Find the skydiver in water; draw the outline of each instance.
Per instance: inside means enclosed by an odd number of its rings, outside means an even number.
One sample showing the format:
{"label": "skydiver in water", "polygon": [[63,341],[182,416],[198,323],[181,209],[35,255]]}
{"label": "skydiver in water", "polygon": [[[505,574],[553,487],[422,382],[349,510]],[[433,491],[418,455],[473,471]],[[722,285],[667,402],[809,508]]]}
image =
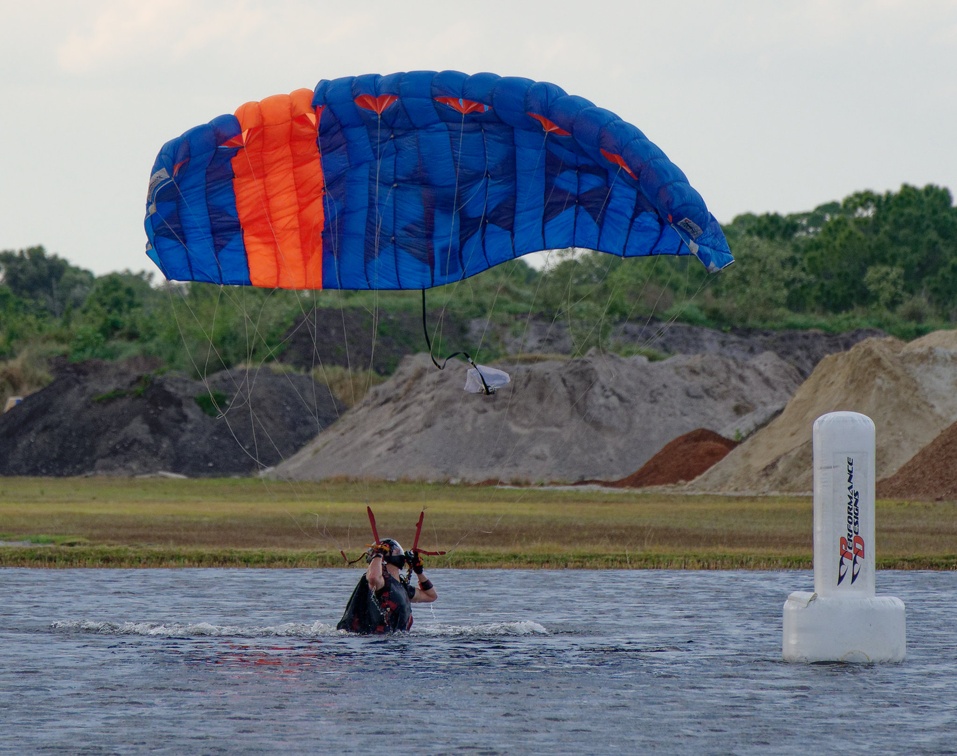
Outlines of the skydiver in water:
{"label": "skydiver in water", "polygon": [[[364,634],[377,634],[408,631],[413,623],[411,603],[429,603],[437,600],[437,594],[431,581],[425,576],[421,557],[417,551],[404,552],[397,541],[388,537],[370,548],[367,554],[368,568],[359,581],[350,598],[342,618],[337,625],[337,629]],[[417,577],[418,587],[412,586],[409,581],[413,571]],[[407,565],[410,569],[403,576],[402,569]]]}

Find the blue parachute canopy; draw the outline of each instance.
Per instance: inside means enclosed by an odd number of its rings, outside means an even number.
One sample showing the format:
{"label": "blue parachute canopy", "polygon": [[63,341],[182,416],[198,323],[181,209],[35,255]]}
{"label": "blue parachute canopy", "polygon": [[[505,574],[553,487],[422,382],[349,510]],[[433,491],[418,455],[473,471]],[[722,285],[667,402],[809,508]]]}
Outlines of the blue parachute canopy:
{"label": "blue parachute canopy", "polygon": [[169,279],[304,289],[423,289],[457,281],[530,252],[576,247],[627,257],[694,254],[712,272],[734,261],[719,225],[681,171],[640,130],[609,112],[552,84],[490,74],[418,72],[325,79],[314,88],[247,104],[164,145],[154,165],[147,206],[148,253]]}

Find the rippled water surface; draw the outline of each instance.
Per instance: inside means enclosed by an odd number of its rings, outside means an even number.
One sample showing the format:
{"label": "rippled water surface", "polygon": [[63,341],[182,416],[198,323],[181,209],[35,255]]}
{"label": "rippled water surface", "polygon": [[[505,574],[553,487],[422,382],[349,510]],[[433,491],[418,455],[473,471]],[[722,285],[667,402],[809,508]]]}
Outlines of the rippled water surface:
{"label": "rippled water surface", "polygon": [[732,753],[936,753],[957,753],[957,573],[881,572],[877,593],[897,596],[907,604],[907,661],[885,665],[789,664],[781,661],[782,606],[790,591],[812,589],[810,572],[552,571],[429,571],[440,593],[439,603],[416,607],[413,633],[384,639],[339,634],[334,627],[359,572],[355,570],[0,570],[0,752],[136,753],[352,752],[595,753],[603,752]]}

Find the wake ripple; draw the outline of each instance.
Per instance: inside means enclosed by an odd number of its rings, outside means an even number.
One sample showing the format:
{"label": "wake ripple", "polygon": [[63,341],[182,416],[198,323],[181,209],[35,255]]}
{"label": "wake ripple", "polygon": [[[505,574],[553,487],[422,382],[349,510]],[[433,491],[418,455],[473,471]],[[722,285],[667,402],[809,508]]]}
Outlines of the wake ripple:
{"label": "wake ripple", "polygon": [[[324,637],[353,635],[323,622],[305,623],[287,623],[265,627],[230,625],[216,625],[208,623],[119,622],[79,620],[75,621],[58,621],[51,624],[53,632],[80,633],[113,636],[137,636],[178,639],[212,637],[251,638],[299,638],[306,639]],[[414,626],[410,634],[434,637],[488,637],[550,635],[544,626],[534,621],[516,621],[460,626],[444,625]]]}

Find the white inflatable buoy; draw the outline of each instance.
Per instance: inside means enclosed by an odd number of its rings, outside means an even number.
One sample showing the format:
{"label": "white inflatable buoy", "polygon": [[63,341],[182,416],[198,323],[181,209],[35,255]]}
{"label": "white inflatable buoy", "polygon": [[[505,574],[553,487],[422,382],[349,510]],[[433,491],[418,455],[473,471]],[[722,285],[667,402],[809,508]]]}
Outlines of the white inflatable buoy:
{"label": "white inflatable buoy", "polygon": [[818,418],[813,425],[814,521],[814,592],[801,591],[790,594],[783,609],[783,656],[785,661],[818,662],[828,661],[865,662],[903,661],[906,649],[905,608],[900,598],[875,596],[875,425],[867,416],[852,412],[833,412]]}

